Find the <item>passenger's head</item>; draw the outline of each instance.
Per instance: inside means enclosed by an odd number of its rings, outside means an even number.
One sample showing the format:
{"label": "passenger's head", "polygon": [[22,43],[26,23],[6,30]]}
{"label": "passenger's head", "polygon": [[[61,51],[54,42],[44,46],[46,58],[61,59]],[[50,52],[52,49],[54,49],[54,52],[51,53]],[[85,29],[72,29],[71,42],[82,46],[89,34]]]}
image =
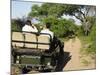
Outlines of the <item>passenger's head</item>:
{"label": "passenger's head", "polygon": [[46,23],[46,28],[50,29],[51,25],[51,23]]}
{"label": "passenger's head", "polygon": [[28,20],[27,19],[26,24],[32,26],[32,24],[30,20]]}

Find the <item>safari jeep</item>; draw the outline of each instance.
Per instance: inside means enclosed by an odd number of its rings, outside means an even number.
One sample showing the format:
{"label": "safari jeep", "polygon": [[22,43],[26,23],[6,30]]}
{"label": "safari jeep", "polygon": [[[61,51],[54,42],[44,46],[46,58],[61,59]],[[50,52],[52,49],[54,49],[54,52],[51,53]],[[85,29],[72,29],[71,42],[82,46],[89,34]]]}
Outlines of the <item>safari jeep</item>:
{"label": "safari jeep", "polygon": [[[55,70],[57,66],[58,61],[57,58],[59,57],[60,53],[60,49],[58,44],[56,43],[57,44],[53,44],[53,40],[49,34],[43,33],[38,33],[28,32],[24,32],[12,31],[11,36],[11,42],[12,58],[12,65],[16,65],[19,66],[19,64],[22,68],[22,69],[26,67],[27,69],[29,66],[36,71],[40,71],[39,72],[48,70],[52,71],[56,71]],[[49,35],[50,37],[50,38],[48,37]]]}

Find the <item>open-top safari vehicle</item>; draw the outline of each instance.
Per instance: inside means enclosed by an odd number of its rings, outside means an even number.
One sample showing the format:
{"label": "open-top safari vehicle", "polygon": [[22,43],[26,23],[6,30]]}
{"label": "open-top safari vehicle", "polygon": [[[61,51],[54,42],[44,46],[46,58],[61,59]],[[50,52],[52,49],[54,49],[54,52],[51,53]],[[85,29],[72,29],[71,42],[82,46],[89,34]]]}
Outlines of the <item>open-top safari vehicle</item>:
{"label": "open-top safari vehicle", "polygon": [[59,58],[60,52],[60,48],[58,44],[57,43],[55,44],[54,45],[53,40],[51,36],[51,35],[44,33],[38,33],[28,32],[24,32],[12,31],[11,38],[11,42],[12,58],[13,56],[12,60],[13,60],[12,64],[15,65],[21,65],[25,67],[26,65],[26,67],[31,66],[31,68],[32,68],[37,71],[43,71],[48,70],[55,71],[55,70],[57,66],[58,61],[57,59]]}

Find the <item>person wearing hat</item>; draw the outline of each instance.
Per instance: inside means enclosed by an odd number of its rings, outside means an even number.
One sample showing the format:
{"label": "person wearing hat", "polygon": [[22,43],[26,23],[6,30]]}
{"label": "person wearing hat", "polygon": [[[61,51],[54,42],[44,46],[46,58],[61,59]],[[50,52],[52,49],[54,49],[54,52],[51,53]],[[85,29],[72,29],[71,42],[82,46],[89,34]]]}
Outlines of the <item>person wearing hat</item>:
{"label": "person wearing hat", "polygon": [[31,32],[38,32],[37,28],[33,25],[32,24],[30,20],[27,20],[25,24],[22,29],[22,31]]}

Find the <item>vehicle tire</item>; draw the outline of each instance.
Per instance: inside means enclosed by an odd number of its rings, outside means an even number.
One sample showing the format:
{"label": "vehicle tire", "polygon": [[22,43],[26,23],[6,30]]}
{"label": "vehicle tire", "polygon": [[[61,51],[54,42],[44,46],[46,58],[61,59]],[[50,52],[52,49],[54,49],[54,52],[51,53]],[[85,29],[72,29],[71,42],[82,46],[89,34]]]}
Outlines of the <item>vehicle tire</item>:
{"label": "vehicle tire", "polygon": [[57,66],[57,61],[56,54],[52,56],[51,60],[51,64],[53,67]]}

